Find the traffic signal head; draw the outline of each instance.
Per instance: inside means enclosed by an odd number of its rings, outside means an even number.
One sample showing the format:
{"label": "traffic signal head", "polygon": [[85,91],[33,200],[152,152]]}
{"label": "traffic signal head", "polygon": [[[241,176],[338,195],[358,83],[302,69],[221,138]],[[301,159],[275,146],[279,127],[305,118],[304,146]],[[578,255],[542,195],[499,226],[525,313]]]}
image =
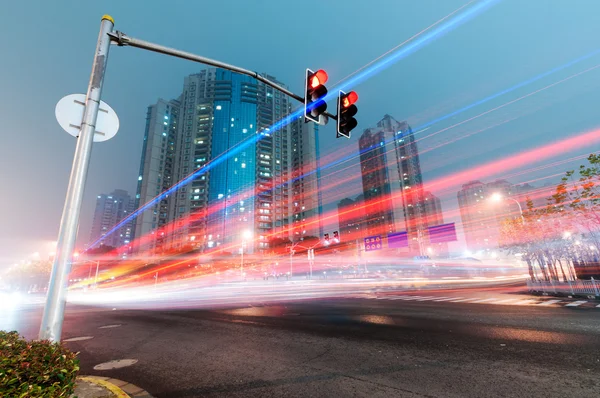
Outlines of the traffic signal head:
{"label": "traffic signal head", "polygon": [[339,243],[340,241],[340,239],[338,231],[334,231],[333,234],[333,239],[335,243]]}
{"label": "traffic signal head", "polygon": [[358,110],[355,104],[358,99],[358,94],[354,91],[347,93],[339,90],[337,114],[338,119],[337,122],[337,139],[341,136],[348,138],[350,138],[350,133],[358,124],[357,120],[354,117]]}
{"label": "traffic signal head", "polygon": [[327,93],[327,89],[324,85],[328,79],[327,73],[322,69],[315,72],[309,69],[306,70],[305,91],[305,109],[304,114],[306,123],[308,120],[319,123],[320,117],[327,109],[327,105],[324,99]]}

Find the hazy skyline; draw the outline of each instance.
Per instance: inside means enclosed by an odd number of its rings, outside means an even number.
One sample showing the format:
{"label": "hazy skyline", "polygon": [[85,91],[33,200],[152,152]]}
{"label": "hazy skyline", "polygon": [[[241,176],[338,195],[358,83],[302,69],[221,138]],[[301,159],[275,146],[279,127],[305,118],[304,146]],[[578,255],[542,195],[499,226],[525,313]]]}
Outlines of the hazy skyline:
{"label": "hazy skyline", "polygon": [[[204,2],[108,1],[103,3],[22,1],[3,4],[3,34],[11,39],[0,42],[3,59],[0,81],[0,103],[4,119],[1,154],[4,163],[2,206],[5,210],[0,235],[0,265],[12,263],[56,240],[76,140],[63,131],[54,118],[55,103],[65,95],[86,91],[101,15],[110,13],[115,19],[115,29],[134,37],[185,50],[275,76],[297,93],[301,93],[305,67],[328,70],[331,85],[468,2],[464,0],[440,1],[332,1],[319,3],[320,25],[304,29],[309,11],[305,2],[283,5],[275,0],[255,2]],[[597,16],[600,2],[579,0],[576,7],[563,0],[504,0],[470,21],[354,87],[359,94],[359,124],[350,140],[335,139],[334,122],[320,129],[322,156],[329,160],[336,151],[357,152],[359,135],[387,114],[407,122],[416,129],[430,121],[599,49]],[[586,71],[600,63],[600,54],[594,56],[437,124],[417,135],[425,185],[440,178],[578,134],[600,126],[598,111],[600,68]],[[147,108],[159,98],[174,99],[181,91],[184,76],[201,70],[204,66],[132,48],[111,46],[103,98],[118,113],[122,128],[113,140],[95,145],[86,190],[78,243],[87,243],[96,195],[123,188],[134,196]],[[357,175],[350,185],[324,193],[325,210],[334,210],[339,199],[361,193],[358,159],[324,170],[323,188],[343,175]],[[490,173],[483,181],[509,175],[511,182],[529,181],[560,173],[582,162],[578,160],[518,176],[519,167]],[[433,185],[432,192],[441,199],[444,213],[453,214],[459,183]],[[451,130],[429,135],[584,71],[586,72]],[[568,153],[554,153],[525,169],[596,151],[596,142]],[[539,186],[558,176],[536,182]]]}

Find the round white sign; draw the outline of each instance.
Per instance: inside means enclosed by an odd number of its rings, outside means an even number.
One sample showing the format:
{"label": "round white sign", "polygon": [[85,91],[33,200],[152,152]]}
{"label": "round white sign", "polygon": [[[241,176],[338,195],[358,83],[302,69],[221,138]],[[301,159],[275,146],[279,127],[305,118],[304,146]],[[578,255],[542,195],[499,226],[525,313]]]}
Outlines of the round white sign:
{"label": "round white sign", "polygon": [[[57,104],[55,109],[55,113],[57,120],[60,125],[66,132],[75,137],[79,137],[85,104],[86,96],[83,94],[72,94],[62,98]],[[98,114],[93,142],[100,142],[105,141],[115,136],[119,128],[119,120],[114,110],[105,102],[101,101]]]}

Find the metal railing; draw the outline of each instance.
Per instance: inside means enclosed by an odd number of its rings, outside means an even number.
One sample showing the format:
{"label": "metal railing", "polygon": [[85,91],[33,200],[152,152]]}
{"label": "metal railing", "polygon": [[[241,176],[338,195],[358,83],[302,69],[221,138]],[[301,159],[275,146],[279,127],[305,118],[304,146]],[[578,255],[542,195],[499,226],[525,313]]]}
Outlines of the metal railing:
{"label": "metal railing", "polygon": [[549,293],[563,293],[577,295],[592,295],[600,297],[600,283],[592,278],[589,280],[579,280],[562,282],[558,281],[533,281],[529,279],[527,281],[527,286],[530,291]]}

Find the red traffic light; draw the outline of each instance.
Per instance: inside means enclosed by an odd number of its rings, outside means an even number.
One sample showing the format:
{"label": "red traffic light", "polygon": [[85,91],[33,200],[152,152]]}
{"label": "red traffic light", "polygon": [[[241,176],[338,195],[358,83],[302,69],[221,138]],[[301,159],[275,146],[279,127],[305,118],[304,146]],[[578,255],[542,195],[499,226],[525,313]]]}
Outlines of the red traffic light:
{"label": "red traffic light", "polygon": [[328,75],[325,71],[321,69],[316,72],[311,76],[310,81],[310,85],[312,89],[317,88],[317,87],[326,83],[328,79]]}
{"label": "red traffic light", "polygon": [[343,97],[342,102],[342,107],[347,108],[353,104],[356,103],[358,99],[358,95],[355,91],[351,91]]}

